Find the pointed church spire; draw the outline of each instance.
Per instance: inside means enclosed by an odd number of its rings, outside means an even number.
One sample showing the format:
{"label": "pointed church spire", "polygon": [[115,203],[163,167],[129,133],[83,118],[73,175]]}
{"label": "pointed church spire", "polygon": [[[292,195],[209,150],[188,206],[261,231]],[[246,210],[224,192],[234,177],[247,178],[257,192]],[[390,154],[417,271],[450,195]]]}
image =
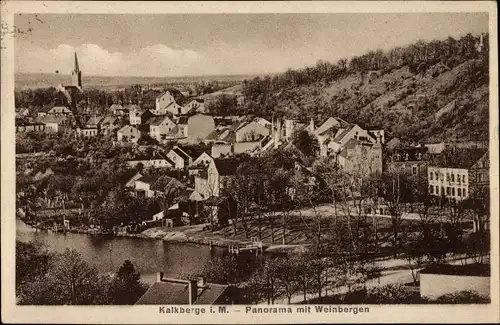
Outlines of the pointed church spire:
{"label": "pointed church spire", "polygon": [[76,86],[77,87],[81,90],[82,89],[81,74],[82,74],[79,68],[79,65],[77,55],[75,50],[74,61],[74,68],[72,72],[72,86]]}
{"label": "pointed church spire", "polygon": [[77,55],[76,51],[75,50],[74,59],[74,70],[75,72],[79,72],[79,67]]}

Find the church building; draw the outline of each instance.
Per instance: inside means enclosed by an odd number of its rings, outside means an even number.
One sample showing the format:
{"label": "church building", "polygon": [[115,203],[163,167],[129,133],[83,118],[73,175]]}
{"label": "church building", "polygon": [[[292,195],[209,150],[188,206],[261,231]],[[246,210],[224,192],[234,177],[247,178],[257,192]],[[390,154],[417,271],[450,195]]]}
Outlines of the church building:
{"label": "church building", "polygon": [[71,85],[66,86],[61,83],[58,87],[58,90],[65,94],[69,104],[72,110],[75,111],[76,109],[77,100],[78,95],[83,92],[82,79],[82,73],[80,69],[76,52],[75,51],[74,60],[74,67],[71,74],[72,76],[72,80]]}

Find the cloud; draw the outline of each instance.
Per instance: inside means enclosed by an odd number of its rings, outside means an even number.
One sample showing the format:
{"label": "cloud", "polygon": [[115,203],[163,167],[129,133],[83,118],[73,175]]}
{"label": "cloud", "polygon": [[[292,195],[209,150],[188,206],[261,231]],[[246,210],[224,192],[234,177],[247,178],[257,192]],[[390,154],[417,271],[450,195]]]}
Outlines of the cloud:
{"label": "cloud", "polygon": [[268,73],[284,71],[288,68],[299,68],[307,64],[314,64],[317,59],[310,50],[281,48],[275,49],[270,48],[265,44],[243,42],[235,44],[229,44],[222,42],[216,42],[202,52],[187,49],[175,49],[163,44],[157,44],[137,49],[129,53],[111,52],[95,44],[84,44],[75,48],[66,44],[61,44],[54,48],[47,49],[27,43],[16,44],[16,71],[27,73],[53,73],[57,70],[63,74],[69,74],[73,67],[73,54],[77,51],[80,67],[85,75],[112,76],[172,76],[195,75],[238,74]]}
{"label": "cloud", "polygon": [[57,70],[61,73],[69,73],[73,67],[73,55],[76,50],[81,70],[87,75],[101,75],[114,76],[118,75],[153,76],[166,76],[181,75],[195,71],[194,67],[202,60],[203,56],[195,51],[187,49],[183,50],[174,49],[162,44],[155,45],[142,48],[136,52],[129,53],[111,52],[95,44],[84,44],[75,48],[66,44],[62,44],[52,49],[46,49],[28,44],[19,44],[16,48],[16,71],[28,73],[53,73]]}

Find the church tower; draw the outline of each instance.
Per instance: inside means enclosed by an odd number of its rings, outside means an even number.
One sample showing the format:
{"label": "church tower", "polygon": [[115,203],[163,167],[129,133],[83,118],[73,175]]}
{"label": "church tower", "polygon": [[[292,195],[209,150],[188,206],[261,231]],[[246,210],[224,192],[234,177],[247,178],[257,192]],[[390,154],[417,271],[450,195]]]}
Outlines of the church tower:
{"label": "church tower", "polygon": [[79,68],[78,60],[76,52],[75,51],[74,64],[74,68],[72,72],[72,86],[76,86],[77,87],[81,90],[82,89],[81,72]]}

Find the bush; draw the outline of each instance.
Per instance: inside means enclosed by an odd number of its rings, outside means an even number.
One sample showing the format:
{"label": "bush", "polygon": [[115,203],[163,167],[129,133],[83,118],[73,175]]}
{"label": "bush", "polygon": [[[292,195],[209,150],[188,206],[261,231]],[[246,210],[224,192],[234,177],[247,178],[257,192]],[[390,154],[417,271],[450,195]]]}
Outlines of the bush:
{"label": "bush", "polygon": [[405,304],[420,303],[420,297],[419,292],[417,292],[408,287],[401,284],[393,284],[380,287],[375,287],[368,290],[364,299],[363,303],[376,304]]}
{"label": "bush", "polygon": [[456,293],[452,293],[441,296],[432,302],[438,303],[445,304],[486,304],[491,302],[490,297],[485,296],[480,294],[475,291],[468,290],[464,290]]}

